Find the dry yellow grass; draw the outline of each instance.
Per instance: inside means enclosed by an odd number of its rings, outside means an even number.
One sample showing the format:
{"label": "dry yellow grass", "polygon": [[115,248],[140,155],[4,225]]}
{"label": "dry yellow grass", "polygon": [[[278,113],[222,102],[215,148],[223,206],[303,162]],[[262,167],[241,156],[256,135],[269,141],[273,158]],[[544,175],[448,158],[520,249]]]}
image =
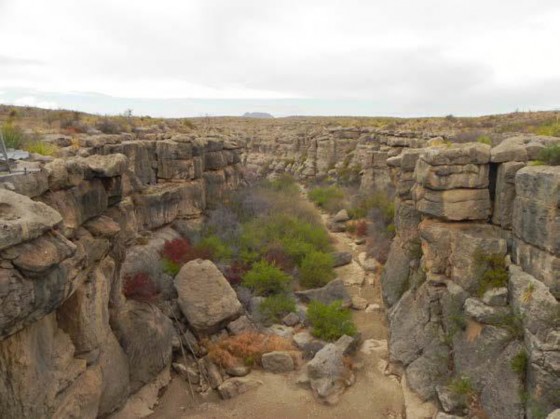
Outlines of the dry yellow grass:
{"label": "dry yellow grass", "polygon": [[472,342],[476,340],[480,335],[484,326],[482,324],[470,319],[467,322],[466,334],[467,340],[468,342]]}

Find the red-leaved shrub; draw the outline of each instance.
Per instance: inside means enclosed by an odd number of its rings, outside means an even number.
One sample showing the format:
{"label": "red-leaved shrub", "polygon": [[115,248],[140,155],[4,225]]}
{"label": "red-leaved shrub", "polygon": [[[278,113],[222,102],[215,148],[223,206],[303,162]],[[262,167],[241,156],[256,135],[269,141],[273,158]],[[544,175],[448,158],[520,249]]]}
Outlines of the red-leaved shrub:
{"label": "red-leaved shrub", "polygon": [[242,281],[243,276],[250,268],[248,264],[237,260],[232,262],[229,266],[226,267],[224,275],[228,281],[232,285],[239,285]]}
{"label": "red-leaved shrub", "polygon": [[192,247],[187,239],[177,238],[170,241],[166,241],[162,250],[161,255],[168,260],[177,264],[181,264],[185,262],[185,259],[188,253],[192,248]]}
{"label": "red-leaved shrub", "polygon": [[131,299],[139,301],[144,301],[149,302],[154,301],[158,297],[160,290],[149,275],[144,272],[139,272],[133,275],[129,275],[125,276],[122,289],[123,293],[127,299]]}
{"label": "red-leaved shrub", "polygon": [[271,264],[277,267],[286,272],[288,272],[294,268],[295,264],[292,257],[290,257],[281,245],[277,244],[272,244],[268,249],[264,255],[264,259]]}
{"label": "red-leaved shrub", "polygon": [[368,226],[366,221],[364,220],[359,220],[355,225],[355,233],[357,237],[365,237],[367,234],[368,230]]}

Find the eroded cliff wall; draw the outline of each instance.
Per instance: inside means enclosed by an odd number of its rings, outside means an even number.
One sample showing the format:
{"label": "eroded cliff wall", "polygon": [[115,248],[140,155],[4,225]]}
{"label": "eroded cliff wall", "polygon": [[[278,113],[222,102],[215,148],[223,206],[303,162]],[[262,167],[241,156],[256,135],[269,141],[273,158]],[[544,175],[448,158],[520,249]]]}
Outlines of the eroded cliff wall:
{"label": "eroded cliff wall", "polygon": [[[240,183],[240,166],[251,176],[290,172],[302,179],[356,177],[362,194],[391,190],[396,199],[395,235],[381,279],[390,330],[390,356],[410,387],[425,400],[435,400],[444,412],[463,415],[466,408],[479,409],[493,418],[539,418],[560,406],[560,214],[560,168],[530,165],[541,149],[556,139],[524,135],[507,139],[494,148],[478,143],[454,145],[436,134],[312,126],[307,128],[250,134],[241,131],[230,136],[235,141],[167,134],[136,136],[82,136],[78,145],[60,137],[64,158],[26,163],[26,173],[1,178],[5,188],[0,190],[0,304],[0,409],[5,417],[102,417],[119,408],[130,395],[150,383],[166,384],[175,332],[171,323],[174,307],[165,302],[177,297],[171,278],[161,271],[160,252],[165,242],[181,236],[204,212]],[[123,297],[123,279],[138,272],[150,272],[166,297],[160,305],[147,305]],[[486,276],[497,281],[490,287],[483,287]]]}
{"label": "eroded cliff wall", "polygon": [[[91,418],[105,416],[119,408],[130,395],[157,378],[159,385],[165,385],[165,374],[169,372],[173,341],[176,337],[166,299],[176,298],[172,278],[162,272],[159,255],[164,242],[177,237],[199,218],[204,210],[220,201],[224,193],[236,187],[240,183],[239,150],[235,144],[219,139],[167,134],[140,138],[130,135],[82,136],[76,145],[64,136],[58,139],[64,158],[19,163],[20,172],[0,179],[5,189],[0,189],[0,411],[3,418],[60,417]],[[156,305],[142,303],[123,297],[123,278],[139,272],[149,272],[166,298]]]}
{"label": "eroded cliff wall", "polygon": [[247,161],[267,173],[288,171],[303,179],[339,178],[344,169],[355,167],[360,176],[360,192],[364,194],[395,188],[396,232],[381,278],[390,331],[390,359],[400,370],[409,387],[423,399],[436,401],[441,411],[462,416],[469,410],[493,418],[540,418],[560,407],[560,193],[560,168],[533,164],[543,147],[559,142],[556,138],[527,135],[511,136],[495,147],[479,143],[453,144],[444,137],[421,133],[348,128],[306,132],[286,138],[249,141]]}

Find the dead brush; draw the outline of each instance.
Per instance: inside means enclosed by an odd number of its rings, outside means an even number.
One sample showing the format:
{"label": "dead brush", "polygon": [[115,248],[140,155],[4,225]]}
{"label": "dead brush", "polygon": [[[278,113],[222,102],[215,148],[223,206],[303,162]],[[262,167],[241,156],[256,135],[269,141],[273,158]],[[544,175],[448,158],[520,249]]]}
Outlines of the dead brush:
{"label": "dead brush", "polygon": [[296,349],[288,339],[275,335],[269,335],[253,332],[243,332],[242,334],[222,338],[215,342],[208,340],[203,341],[203,345],[207,348],[209,359],[216,364],[224,368],[231,368],[241,364],[250,365],[261,365],[261,359],[263,354],[274,351],[293,351],[295,357]]}

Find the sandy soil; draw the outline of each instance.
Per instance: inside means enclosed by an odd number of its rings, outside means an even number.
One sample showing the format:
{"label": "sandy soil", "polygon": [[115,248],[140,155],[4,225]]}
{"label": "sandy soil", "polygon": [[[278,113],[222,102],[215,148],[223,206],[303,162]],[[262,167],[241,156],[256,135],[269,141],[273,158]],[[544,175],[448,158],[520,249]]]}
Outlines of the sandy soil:
{"label": "sandy soil", "polygon": [[[353,311],[353,317],[365,343],[355,357],[355,363],[359,368],[356,372],[356,382],[343,394],[339,403],[334,406],[323,405],[315,400],[310,390],[295,383],[302,370],[287,374],[274,374],[258,370],[253,371],[250,376],[264,383],[259,387],[230,400],[222,400],[213,392],[206,397],[199,395],[193,400],[186,382],[178,377],[174,378],[159,402],[151,419],[189,418],[206,419],[220,418],[273,419],[334,418],[356,419],[403,418],[404,404],[401,386],[395,377],[384,375],[387,355],[385,351],[368,350],[371,346],[371,339],[380,340],[387,339],[387,329],[382,311]],[[365,273],[359,264],[354,261],[350,264],[337,269],[338,276],[343,279],[351,295],[358,295],[382,307],[379,278],[370,273]],[[352,252],[355,257],[362,250],[344,233],[330,233],[334,237],[336,250]],[[360,277],[364,278],[363,285],[347,285],[361,282]]]}

